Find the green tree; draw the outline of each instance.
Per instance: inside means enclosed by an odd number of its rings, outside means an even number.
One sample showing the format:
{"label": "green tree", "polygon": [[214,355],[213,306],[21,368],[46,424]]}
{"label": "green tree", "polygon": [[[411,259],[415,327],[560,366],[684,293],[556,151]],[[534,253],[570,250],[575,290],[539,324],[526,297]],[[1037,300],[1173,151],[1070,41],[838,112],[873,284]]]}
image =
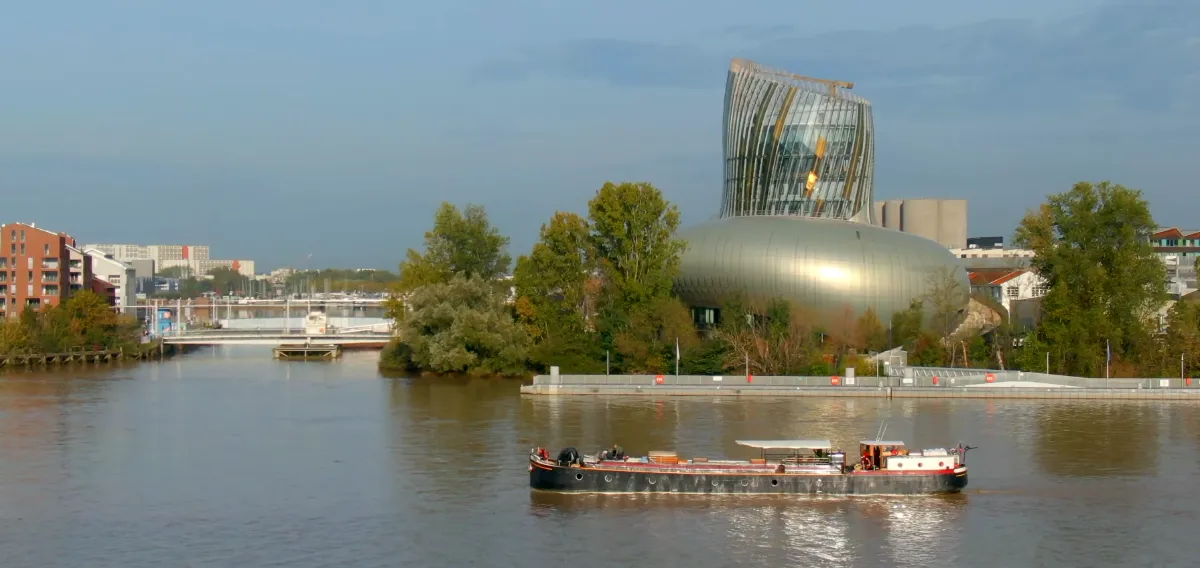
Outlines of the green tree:
{"label": "green tree", "polygon": [[459,273],[447,282],[424,285],[413,290],[408,302],[409,313],[399,324],[399,339],[380,360],[383,365],[443,374],[518,375],[526,371],[528,338],[523,329],[515,322],[495,286],[476,273],[469,276]]}
{"label": "green tree", "polygon": [[1052,361],[1060,361],[1060,373],[1097,376],[1104,373],[1106,342],[1111,345],[1113,360],[1134,364],[1147,358],[1155,343],[1157,311],[1166,303],[1166,270],[1149,243],[1156,226],[1141,192],[1117,184],[1080,182],[1067,192],[1049,196],[1045,204],[1025,216],[1015,234],[1014,243],[1035,252],[1031,265],[1050,287],[1042,302],[1043,314],[1033,342],[1026,338],[1026,348],[1021,350],[1022,368],[1044,367],[1045,351],[1037,352],[1030,348],[1050,350]]}
{"label": "green tree", "polygon": [[238,272],[228,267],[217,267],[208,271],[207,275],[211,277],[211,285],[213,292],[221,296],[232,294],[241,291],[247,279]]}
{"label": "green tree", "polygon": [[515,306],[518,318],[534,342],[530,357],[535,366],[543,370],[553,365],[559,366],[561,372],[584,373],[603,371],[603,351],[593,333],[589,331],[588,319],[595,300],[593,287],[589,285],[593,278],[591,243],[588,224],[580,215],[559,212],[552,217],[549,223],[542,226],[540,238],[529,255],[520,257],[515,265],[513,281],[517,296]]}
{"label": "green tree", "polygon": [[969,301],[969,286],[965,284],[956,268],[942,267],[928,274],[929,291],[925,299],[930,309],[930,331],[938,337],[938,341],[946,350],[945,360],[952,361],[956,358],[952,354],[957,347],[954,336],[958,326],[963,320],[964,307]]}
{"label": "green tree", "polygon": [[516,264],[513,281],[518,299],[523,300],[530,305],[521,318],[533,327],[534,338],[544,338],[561,331],[582,331],[586,325],[587,309],[587,284],[592,275],[592,257],[588,223],[577,214],[558,212],[549,223],[542,226],[540,238],[529,255],[520,257]]}
{"label": "green tree", "polygon": [[1163,342],[1164,347],[1163,376],[1175,376],[1179,371],[1179,358],[1183,356],[1184,372],[1200,370],[1200,303],[1182,300],[1176,302],[1168,312],[1167,323],[1167,332]]}
{"label": "green tree", "polygon": [[647,305],[669,295],[679,268],[680,257],[685,247],[685,243],[674,236],[680,222],[678,209],[664,198],[661,191],[647,183],[615,183],[607,182],[589,203],[589,216],[592,231],[592,243],[599,268],[603,274],[608,292],[616,303],[624,307]]}
{"label": "green tree", "polygon": [[408,249],[406,258],[399,266],[399,281],[393,286],[391,296],[385,305],[387,317],[400,322],[406,315],[405,298],[416,289],[425,285],[449,282],[455,275],[476,276],[490,283],[507,272],[512,258],[505,252],[510,241],[491,225],[483,206],[468,204],[462,212],[452,204],[443,202],[435,215],[434,227],[424,235],[424,252]]}
{"label": "green tree", "polygon": [[505,252],[510,240],[499,233],[498,229],[492,226],[483,207],[469,203],[462,212],[451,203],[443,203],[435,215],[434,228],[425,233],[424,241],[425,249],[423,253],[409,248],[406,260],[400,264],[400,291],[409,291],[426,284],[448,282],[454,275],[478,276],[485,281],[492,281],[506,273],[511,263],[511,257]]}
{"label": "green tree", "polygon": [[880,320],[874,308],[868,308],[858,320],[855,326],[859,335],[858,342],[862,346],[869,351],[878,352],[883,351],[887,349],[887,331],[883,324]]}
{"label": "green tree", "polygon": [[678,345],[681,357],[699,344],[700,340],[688,309],[681,301],[672,297],[661,297],[647,308],[634,313],[628,326],[615,335],[615,347],[621,358],[623,371],[637,373],[672,373],[675,368],[676,346]]}
{"label": "green tree", "polygon": [[891,338],[889,348],[902,347],[910,350],[921,334],[924,327],[925,313],[923,300],[918,299],[912,301],[907,309],[895,312],[892,317],[891,326]]}

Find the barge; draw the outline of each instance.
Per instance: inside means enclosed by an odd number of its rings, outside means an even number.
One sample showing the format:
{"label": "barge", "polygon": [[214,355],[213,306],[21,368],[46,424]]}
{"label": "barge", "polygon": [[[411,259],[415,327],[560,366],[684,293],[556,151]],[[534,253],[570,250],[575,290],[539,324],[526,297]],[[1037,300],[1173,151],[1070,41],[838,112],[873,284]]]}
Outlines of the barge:
{"label": "barge", "polygon": [[940,448],[909,451],[903,441],[867,440],[859,442],[859,458],[848,461],[845,452],[834,450],[829,440],[737,440],[736,444],[761,450],[760,458],[745,460],[694,458],[684,460],[674,452],[653,451],[642,457],[627,457],[619,446],[591,455],[582,455],[573,447],[562,449],[554,460],[545,448],[534,448],[529,455],[530,487],[537,490],[581,493],[785,494],[814,495],[926,495],[958,493],[967,485],[966,452],[973,447],[960,445],[951,449]]}

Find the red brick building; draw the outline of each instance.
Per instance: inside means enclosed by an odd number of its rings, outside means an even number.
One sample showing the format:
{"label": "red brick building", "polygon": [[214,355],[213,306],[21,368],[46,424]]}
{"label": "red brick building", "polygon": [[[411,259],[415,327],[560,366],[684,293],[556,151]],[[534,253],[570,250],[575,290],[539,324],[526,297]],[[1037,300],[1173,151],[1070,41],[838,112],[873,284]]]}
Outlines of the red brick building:
{"label": "red brick building", "polygon": [[34,224],[13,223],[0,226],[0,316],[16,317],[27,307],[38,309],[44,306],[60,304],[74,292],[91,288],[91,259],[77,248],[75,239],[64,233],[58,233],[39,228]]}

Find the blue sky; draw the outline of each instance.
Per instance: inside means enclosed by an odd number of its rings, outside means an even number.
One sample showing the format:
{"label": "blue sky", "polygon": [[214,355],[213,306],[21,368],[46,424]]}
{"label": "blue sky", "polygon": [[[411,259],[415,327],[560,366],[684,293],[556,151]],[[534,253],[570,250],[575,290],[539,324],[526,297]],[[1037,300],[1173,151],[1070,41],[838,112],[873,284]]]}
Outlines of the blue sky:
{"label": "blue sky", "polygon": [[418,247],[439,201],[482,203],[512,242],[513,256],[526,252],[554,210],[584,211],[591,195],[606,180],[650,180],[681,206],[686,226],[715,215],[721,186],[720,123],[725,72],[733,56],[807,75],[854,81],[857,93],[872,100],[878,133],[876,198],[963,197],[970,200],[970,234],[1010,234],[1024,211],[1080,179],[1108,179],[1145,190],[1160,224],[1198,227],[1194,174],[1200,143],[1200,4],[1186,1],[1117,3],[1083,0],[980,2],[929,1],[832,3],[613,0],[585,5],[549,0],[411,2],[231,1],[154,2],[16,2],[0,15],[0,215],[4,222],[34,221],[89,242],[210,243],[216,257],[254,258],[264,267],[299,263],[312,252],[312,266],[395,268],[406,247]]}

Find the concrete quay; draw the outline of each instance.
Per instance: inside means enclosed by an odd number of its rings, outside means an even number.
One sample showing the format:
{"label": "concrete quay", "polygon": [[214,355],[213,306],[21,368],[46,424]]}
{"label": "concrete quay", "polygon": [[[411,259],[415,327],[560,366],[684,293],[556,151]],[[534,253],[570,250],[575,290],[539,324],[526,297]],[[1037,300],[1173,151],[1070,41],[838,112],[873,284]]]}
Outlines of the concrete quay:
{"label": "concrete quay", "polygon": [[638,375],[538,375],[532,384],[521,386],[521,394],[536,396],[658,396],[890,398],[990,399],[1105,400],[1163,400],[1200,401],[1200,383],[1185,379],[1099,379],[998,371],[973,374],[890,377],[754,377],[729,377]]}

